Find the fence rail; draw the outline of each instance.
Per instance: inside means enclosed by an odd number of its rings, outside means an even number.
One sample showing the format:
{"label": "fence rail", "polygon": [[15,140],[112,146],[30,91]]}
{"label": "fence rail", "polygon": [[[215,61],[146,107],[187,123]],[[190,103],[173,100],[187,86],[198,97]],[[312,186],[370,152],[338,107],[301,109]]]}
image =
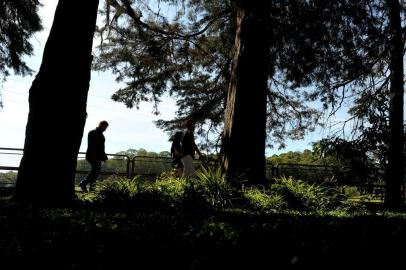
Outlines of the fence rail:
{"label": "fence rail", "polygon": [[[285,176],[287,177],[292,176],[293,178],[316,183],[329,183],[339,185],[346,185],[349,183],[354,186],[358,186],[362,189],[369,180],[363,179],[356,183],[354,176],[350,174],[354,171],[348,167],[341,167],[326,165],[298,164],[273,164],[269,162],[266,165],[267,178],[271,178]],[[112,175],[120,175],[131,179],[136,176],[146,179],[154,179],[163,172],[169,171],[172,167],[172,159],[168,157],[137,156],[131,157],[127,155],[113,154],[107,154],[109,160],[102,166],[101,177]],[[13,180],[5,178],[8,171],[17,172],[19,168],[18,165],[23,154],[23,149],[0,147],[0,173],[3,172],[0,176],[0,187],[5,185],[9,186],[13,184]],[[78,165],[76,171],[76,181],[80,181],[84,174],[87,174],[90,169],[89,165],[85,160],[85,152],[79,152],[78,159]],[[216,161],[206,161],[203,165],[210,166],[216,166]],[[376,179],[372,181],[380,189],[384,188],[384,185],[376,184]],[[196,165],[202,164],[200,161],[196,161]]]}

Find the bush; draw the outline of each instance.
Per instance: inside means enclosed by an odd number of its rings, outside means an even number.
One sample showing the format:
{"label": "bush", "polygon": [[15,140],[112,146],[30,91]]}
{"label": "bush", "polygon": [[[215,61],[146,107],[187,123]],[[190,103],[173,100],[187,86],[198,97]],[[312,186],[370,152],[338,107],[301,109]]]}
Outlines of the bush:
{"label": "bush", "polygon": [[222,173],[220,168],[214,169],[207,169],[203,167],[196,173],[196,178],[188,180],[185,189],[183,200],[186,206],[203,207],[224,208],[233,206],[233,202],[239,195],[226,180],[225,175]]}
{"label": "bush", "polygon": [[139,184],[137,183],[137,179],[135,176],[132,180],[122,177],[113,176],[107,179],[101,183],[101,186],[96,196],[98,201],[102,202],[111,206],[121,206],[129,204],[133,199],[139,190]]}
{"label": "bush", "polygon": [[310,184],[300,180],[295,180],[291,177],[288,178],[282,177],[274,180],[276,181],[271,187],[271,192],[283,196],[289,208],[300,210],[328,210],[333,209],[341,205],[343,201],[347,200],[346,197],[335,189],[326,187],[321,184]]}
{"label": "bush", "polygon": [[349,204],[347,198],[335,189],[316,184],[310,184],[303,181],[284,177],[276,179],[274,183],[267,188],[252,187],[241,190],[234,189],[226,180],[225,176],[220,169],[207,169],[203,168],[196,173],[196,178],[192,179],[178,178],[169,173],[164,173],[153,182],[140,182],[138,178],[128,179],[121,177],[112,177],[102,183],[96,195],[98,201],[112,207],[117,206],[121,207],[125,206],[144,210],[151,209],[155,210],[175,207],[188,211],[209,211],[219,209],[231,208],[250,211],[273,212],[285,210],[318,211],[327,211],[336,210],[345,212],[349,209],[355,210],[358,205]]}
{"label": "bush", "polygon": [[202,208],[212,207],[216,208],[229,206],[234,193],[230,186],[226,181],[224,176],[219,169],[215,170],[209,170],[203,169],[198,171],[195,179],[178,178],[169,173],[163,173],[154,182],[143,182],[136,178],[130,180],[118,177],[104,182],[100,189],[98,197],[101,202],[111,205],[131,205],[139,207],[159,207],[172,206],[181,204],[187,208],[192,208],[195,210]]}
{"label": "bush", "polygon": [[157,178],[155,182],[149,184],[144,186],[144,188],[148,190],[148,189],[155,190],[160,194],[167,197],[174,199],[172,200],[177,200],[181,198],[184,194],[186,183],[186,179],[182,178],[178,178],[173,175],[174,174],[167,173],[163,173]]}
{"label": "bush", "polygon": [[264,190],[261,191],[260,189],[251,187],[243,191],[243,197],[247,200],[247,204],[250,209],[262,211],[275,210],[281,210],[287,208],[287,204],[283,196],[279,194],[269,194]]}

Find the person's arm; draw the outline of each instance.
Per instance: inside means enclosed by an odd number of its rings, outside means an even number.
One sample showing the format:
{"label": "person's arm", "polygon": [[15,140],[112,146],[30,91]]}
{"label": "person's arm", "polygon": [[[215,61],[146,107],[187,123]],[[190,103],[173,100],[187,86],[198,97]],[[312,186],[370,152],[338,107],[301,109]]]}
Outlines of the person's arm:
{"label": "person's arm", "polygon": [[105,152],[105,147],[103,142],[102,149],[102,154],[103,158],[102,156],[103,160],[101,161],[106,162],[108,159],[108,157]]}
{"label": "person's arm", "polygon": [[105,138],[103,134],[101,133],[99,133],[98,140],[98,144],[99,158],[100,158],[102,162],[104,162],[108,160],[108,158],[105,152]]}
{"label": "person's arm", "polygon": [[90,131],[88,134],[88,144],[86,154],[86,160],[90,161],[88,162],[93,162],[97,160],[97,154],[95,150],[95,139],[94,137],[95,135],[93,131]]}

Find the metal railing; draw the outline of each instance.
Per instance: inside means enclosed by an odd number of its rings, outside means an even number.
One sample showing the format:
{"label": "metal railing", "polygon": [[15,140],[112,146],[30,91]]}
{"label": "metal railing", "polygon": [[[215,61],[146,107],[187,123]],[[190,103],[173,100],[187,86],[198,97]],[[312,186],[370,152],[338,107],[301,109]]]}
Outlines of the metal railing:
{"label": "metal railing", "polygon": [[[127,155],[117,154],[107,154],[109,160],[103,164],[100,174],[101,177],[105,176],[116,175],[126,177],[131,179],[135,176],[139,176],[143,178],[151,179],[172,168],[172,157],[150,156],[133,156],[131,157]],[[0,172],[9,171],[18,172],[20,161],[23,154],[23,149],[17,148],[10,148],[0,147]],[[83,175],[88,173],[90,169],[90,165],[85,159],[86,152],[79,152],[76,173],[76,177],[77,181]],[[194,161],[198,165],[201,161]],[[4,156],[10,157],[5,160]]]}
{"label": "metal railing", "polygon": [[[0,187],[11,187],[15,185],[15,176],[11,173],[17,173],[19,169],[19,165],[23,154],[23,149],[18,148],[14,148],[0,147],[0,173],[3,172],[2,176],[0,179]],[[106,154],[109,158],[109,163],[117,164],[120,165],[118,170],[116,166],[108,166],[107,163],[102,167],[102,171],[100,173],[101,177],[105,176],[114,175],[118,175],[123,176],[129,178],[131,177],[131,159],[128,155],[112,154]],[[78,157],[78,162],[76,172],[76,180],[80,179],[81,175],[87,174],[90,170],[90,166],[85,159],[86,152],[79,152]]]}
{"label": "metal railing", "polygon": [[15,174],[18,170],[18,165],[20,161],[23,154],[23,149],[15,148],[10,148],[2,147],[0,150],[0,172],[5,172],[1,175],[0,182],[0,189],[10,188],[15,186],[16,174]]}
{"label": "metal railing", "polygon": [[[172,158],[168,157],[140,156],[135,156],[131,157],[127,155],[113,154],[107,154],[109,159],[102,167],[100,175],[101,178],[112,175],[119,175],[131,179],[136,176],[144,179],[153,180],[162,173],[168,171],[172,168]],[[323,165],[295,164],[273,164],[269,162],[266,165],[267,178],[271,178],[284,176],[288,177],[291,176],[295,179],[300,179],[304,181],[316,183],[330,183],[340,185],[346,185],[346,179],[353,177],[349,174],[351,168]],[[0,147],[0,172],[18,172],[20,160],[23,154],[23,149]],[[85,152],[80,152],[78,156],[78,163],[76,171],[76,181],[79,181],[81,177],[89,172],[90,166],[85,159]],[[0,187],[6,185],[12,185],[14,180],[4,179],[8,177],[3,173],[0,179]],[[203,162],[205,166],[216,166],[215,161],[207,161]],[[194,161],[197,166],[202,163],[199,161]],[[367,181],[362,180],[363,183],[358,183],[363,186]],[[380,188],[385,186],[377,185]]]}

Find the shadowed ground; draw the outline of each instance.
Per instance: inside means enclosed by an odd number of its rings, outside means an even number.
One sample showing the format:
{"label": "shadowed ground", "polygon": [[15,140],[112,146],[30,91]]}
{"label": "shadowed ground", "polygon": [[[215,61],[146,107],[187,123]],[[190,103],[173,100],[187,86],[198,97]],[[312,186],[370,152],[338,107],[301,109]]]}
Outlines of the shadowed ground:
{"label": "shadowed ground", "polygon": [[181,209],[173,208],[160,209],[146,206],[135,209],[116,209],[79,203],[75,206],[64,208],[50,208],[38,209],[18,206],[3,199],[0,211],[0,253],[3,269],[18,269],[29,267],[44,267],[58,269],[157,269],[214,269],[220,267],[224,269],[254,269],[261,266],[271,270],[273,266],[338,266],[371,265],[384,264],[388,266],[403,262],[403,247],[406,242],[406,214],[373,214],[349,217],[297,213],[273,214],[259,214],[236,211],[202,211],[185,208]]}

